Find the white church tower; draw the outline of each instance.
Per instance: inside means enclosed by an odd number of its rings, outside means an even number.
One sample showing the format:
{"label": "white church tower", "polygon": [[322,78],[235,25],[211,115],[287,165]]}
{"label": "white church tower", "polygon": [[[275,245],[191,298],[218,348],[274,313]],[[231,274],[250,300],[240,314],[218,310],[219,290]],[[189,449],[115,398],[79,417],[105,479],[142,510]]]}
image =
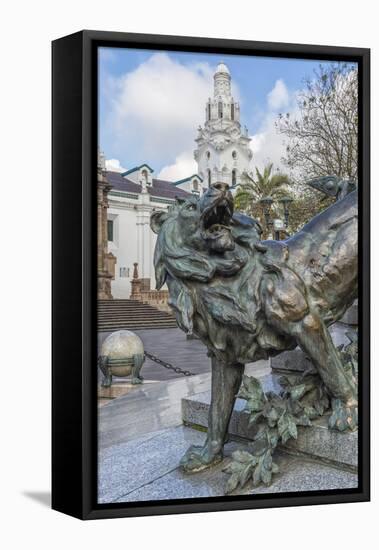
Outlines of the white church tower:
{"label": "white church tower", "polygon": [[222,61],[217,67],[214,77],[214,90],[213,99],[209,98],[206,107],[204,129],[200,125],[196,139],[197,147],[193,155],[198,164],[198,174],[202,178],[204,187],[209,187],[209,185],[217,181],[223,181],[233,187],[247,180],[250,172],[250,162],[253,154],[249,146],[250,140],[246,126],[241,130],[239,105],[233,98],[231,92],[231,76],[227,66]]}

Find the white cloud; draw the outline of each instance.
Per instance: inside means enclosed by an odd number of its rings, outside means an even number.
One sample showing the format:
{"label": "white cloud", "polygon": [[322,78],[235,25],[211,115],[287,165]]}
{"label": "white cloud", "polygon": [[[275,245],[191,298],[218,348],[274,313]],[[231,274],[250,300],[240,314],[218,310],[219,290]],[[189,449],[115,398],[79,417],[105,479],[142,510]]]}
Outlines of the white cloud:
{"label": "white cloud", "polygon": [[[113,149],[119,158],[130,158],[130,151],[137,152],[134,164],[147,162],[153,167],[162,165],[162,159],[176,159],[172,163],[164,166],[160,171],[158,177],[172,181],[176,181],[197,172],[197,164],[192,157],[195,146],[196,127],[204,123],[206,99],[212,94],[214,68],[207,63],[198,63],[185,65],[175,60],[165,53],[156,53],[135,69],[118,79],[108,82],[111,109],[107,124],[113,140]],[[279,110],[291,111],[295,109],[294,94],[290,93],[283,79],[278,79],[272,89],[267,95],[267,106],[257,133],[252,136],[251,147],[253,154],[252,166],[262,167],[269,162],[273,162],[276,167],[283,168],[281,158],[285,153],[285,137],[277,133],[274,124]],[[107,168],[120,172],[124,170],[117,159],[107,160]],[[232,81],[234,97],[238,100],[240,95],[237,85]]]}
{"label": "white cloud", "polygon": [[107,172],[108,171],[120,172],[125,172],[126,170],[126,168],[122,167],[119,160],[117,159],[108,159],[110,160],[105,160],[105,164]]}
{"label": "white cloud", "polygon": [[[192,152],[195,147],[196,128],[204,122],[206,100],[212,92],[213,82],[213,68],[207,63],[184,65],[173,59],[164,53],[156,53],[134,70],[113,82],[114,93],[109,124],[117,153],[121,159],[132,149],[139,152],[135,163],[146,161],[154,167],[154,163],[161,164],[162,159],[174,159],[184,151]],[[238,97],[238,88],[234,92]]]}
{"label": "white cloud", "polygon": [[274,163],[275,168],[283,169],[281,158],[285,155],[286,140],[284,136],[277,133],[275,125],[276,116],[269,112],[266,116],[260,128],[259,132],[252,136],[251,135],[252,140],[250,144],[253,154],[252,164],[261,169],[270,162]]}
{"label": "white cloud", "polygon": [[267,99],[268,106],[271,111],[276,111],[285,108],[289,103],[290,99],[288,90],[283,80],[279,78],[275,83],[274,87],[269,93]]}
{"label": "white cloud", "polygon": [[198,168],[195,159],[194,161],[193,153],[183,152],[176,157],[175,162],[176,163],[163,167],[158,176],[159,178],[170,181],[177,181],[186,177],[188,177],[196,173]]}
{"label": "white cloud", "polygon": [[287,170],[280,159],[285,156],[287,141],[286,136],[278,133],[275,127],[275,123],[279,112],[282,109],[292,113],[296,111],[296,93],[290,94],[283,80],[279,78],[276,82],[273,88],[267,95],[267,110],[257,133],[251,136],[252,140],[249,146],[253,152],[252,166],[256,166],[261,169],[270,162],[274,163],[274,168]]}

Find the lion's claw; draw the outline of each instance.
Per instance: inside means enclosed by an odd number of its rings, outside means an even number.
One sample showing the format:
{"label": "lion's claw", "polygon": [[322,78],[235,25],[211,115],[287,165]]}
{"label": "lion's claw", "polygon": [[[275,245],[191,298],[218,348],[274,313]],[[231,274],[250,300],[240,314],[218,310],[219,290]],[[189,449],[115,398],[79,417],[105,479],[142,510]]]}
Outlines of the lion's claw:
{"label": "lion's claw", "polygon": [[191,446],[186,452],[180,461],[180,465],[186,473],[191,473],[198,472],[205,469],[210,467],[218,463],[222,460],[222,453],[213,454],[209,451],[208,446],[201,447],[199,446]]}
{"label": "lion's claw", "polygon": [[352,431],[356,430],[358,426],[358,410],[356,404],[351,405],[347,405],[339,399],[332,399],[332,413],[329,419],[329,429],[335,429],[342,432],[349,429]]}

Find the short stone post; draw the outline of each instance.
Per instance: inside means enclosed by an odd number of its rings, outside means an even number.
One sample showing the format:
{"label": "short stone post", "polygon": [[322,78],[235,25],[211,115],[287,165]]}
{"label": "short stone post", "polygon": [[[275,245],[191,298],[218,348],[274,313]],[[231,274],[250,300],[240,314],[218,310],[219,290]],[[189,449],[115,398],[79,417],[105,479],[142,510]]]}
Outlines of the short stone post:
{"label": "short stone post", "polygon": [[133,275],[133,279],[131,281],[131,293],[130,298],[133,299],[141,301],[141,279],[139,278],[138,267],[138,263],[136,262],[132,265],[134,265]]}

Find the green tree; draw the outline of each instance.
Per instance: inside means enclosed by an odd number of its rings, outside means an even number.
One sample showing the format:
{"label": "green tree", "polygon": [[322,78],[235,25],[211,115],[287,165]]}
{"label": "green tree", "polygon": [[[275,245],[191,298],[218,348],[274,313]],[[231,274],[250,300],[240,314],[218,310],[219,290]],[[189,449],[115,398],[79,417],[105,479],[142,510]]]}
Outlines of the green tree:
{"label": "green tree", "polygon": [[290,206],[289,213],[290,211],[288,232],[293,235],[298,231],[309,221],[316,215],[325,209],[334,202],[334,199],[317,191],[306,185],[303,185],[301,190],[292,195],[294,199]]}
{"label": "green tree", "polygon": [[[264,167],[263,174],[256,166],[255,170],[256,174],[256,178],[250,178],[250,181],[240,185],[236,193],[234,201],[236,209],[252,216],[260,221],[263,226],[265,239],[267,230],[265,226],[264,212],[260,200],[267,197],[271,197],[275,201],[285,196],[291,196],[289,188],[291,184],[289,177],[285,174],[279,171],[273,172],[273,164],[271,163]],[[272,207],[271,213],[273,217],[282,217],[278,203],[274,203]]]}
{"label": "green tree", "polygon": [[289,193],[290,180],[287,175],[278,171],[272,174],[273,164],[271,163],[264,167],[263,173],[261,173],[257,167],[255,168],[256,176],[254,179],[250,177],[250,181],[242,184],[239,187],[236,194],[235,199],[236,208],[250,214],[252,214],[259,202],[262,198],[270,197],[275,200],[280,198]]}
{"label": "green tree", "polygon": [[297,232],[312,218],[331,204],[334,200],[304,184],[301,185],[293,183],[287,174],[279,171],[273,172],[273,163],[266,165],[262,173],[255,167],[256,177],[239,186],[234,199],[235,209],[243,212],[259,220],[263,228],[263,239],[267,238],[268,234],[268,228],[266,227],[263,207],[260,203],[261,199],[268,197],[272,198],[274,202],[271,207],[270,215],[271,219],[276,218],[284,219],[284,212],[279,200],[285,196],[294,199],[289,208],[289,221],[288,232],[292,234]]}

